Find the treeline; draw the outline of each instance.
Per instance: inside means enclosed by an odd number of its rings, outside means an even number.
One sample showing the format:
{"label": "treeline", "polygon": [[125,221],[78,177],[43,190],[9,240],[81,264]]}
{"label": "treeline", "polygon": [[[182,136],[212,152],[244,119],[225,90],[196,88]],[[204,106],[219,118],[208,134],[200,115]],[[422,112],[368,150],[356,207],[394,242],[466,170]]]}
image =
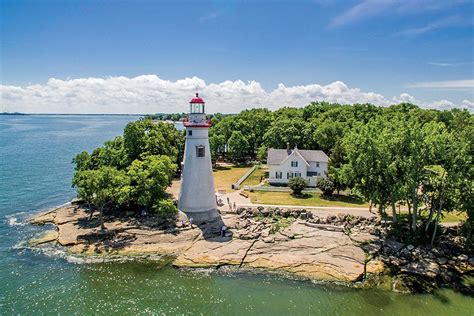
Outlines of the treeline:
{"label": "treeline", "polygon": [[184,134],[176,129],[172,124],[145,119],[129,123],[125,128],[123,135],[106,142],[91,153],[84,151],[77,155],[73,160],[75,171],[73,178],[73,185],[76,189],[79,197],[92,207],[98,210],[101,218],[105,210],[122,211],[120,210],[153,212],[165,217],[176,213],[177,209],[173,202],[168,197],[165,191],[175,177],[178,166],[181,162],[184,149]]}

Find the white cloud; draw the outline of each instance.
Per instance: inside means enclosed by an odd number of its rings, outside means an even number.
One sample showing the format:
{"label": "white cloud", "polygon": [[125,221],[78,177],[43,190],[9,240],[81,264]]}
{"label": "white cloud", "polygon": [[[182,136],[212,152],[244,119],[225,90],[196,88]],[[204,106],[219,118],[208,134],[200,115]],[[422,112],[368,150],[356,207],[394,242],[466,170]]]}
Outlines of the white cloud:
{"label": "white cloud", "polygon": [[427,64],[434,66],[447,67],[455,67],[467,65],[471,65],[474,64],[474,62],[428,62]]}
{"label": "white cloud", "polygon": [[407,29],[396,33],[393,35],[404,36],[415,36],[423,34],[437,29],[456,26],[460,26],[472,24],[472,20],[457,16],[452,16],[437,20],[423,26]]}
{"label": "white cloud", "polygon": [[[435,106],[417,100],[412,96],[406,93],[390,100],[378,93],[361,91],[360,89],[348,87],[345,83],[338,81],[326,85],[314,84],[288,87],[281,83],[273,90],[267,91],[256,81],[245,82],[240,80],[217,83],[207,83],[202,79],[197,77],[187,78],[175,81],[164,80],[155,75],[143,75],[132,78],[125,77],[91,78],[86,78],[63,80],[52,78],[48,80],[46,84],[36,84],[24,87],[0,85],[0,112],[53,113],[138,113],[177,112],[188,111],[188,100],[198,91],[207,102],[207,112],[235,113],[249,107],[266,107],[273,109],[283,106],[292,106],[299,107],[304,106],[313,101],[325,101],[345,104],[362,103],[371,103],[384,106],[400,102],[412,102],[420,105]],[[472,104],[463,103],[462,106],[472,108]],[[445,107],[446,103],[438,105]]]}
{"label": "white cloud", "polygon": [[409,103],[416,104],[418,101],[411,95],[407,93],[402,93],[398,98],[394,97],[393,99],[395,103]]}
{"label": "white cloud", "polygon": [[474,110],[474,102],[470,101],[471,100],[464,99],[462,102],[463,107],[467,108],[471,110]]}
{"label": "white cloud", "polygon": [[422,88],[445,89],[470,89],[474,88],[474,80],[469,79],[467,80],[458,80],[442,81],[424,82],[414,83],[407,86],[409,88]]}
{"label": "white cloud", "polygon": [[441,10],[447,7],[454,6],[468,2],[465,0],[453,0],[449,1],[443,0],[363,0],[358,3],[334,18],[332,20],[329,25],[331,27],[337,27],[348,24],[379,15],[386,14],[392,15],[395,14],[402,14],[404,15],[409,14],[424,13],[429,10]]}
{"label": "white cloud", "polygon": [[393,0],[365,0],[349,9],[341,14],[335,17],[331,22],[329,26],[332,27],[336,27],[340,26],[360,20],[367,17],[373,16],[382,12],[392,7],[395,1]]}

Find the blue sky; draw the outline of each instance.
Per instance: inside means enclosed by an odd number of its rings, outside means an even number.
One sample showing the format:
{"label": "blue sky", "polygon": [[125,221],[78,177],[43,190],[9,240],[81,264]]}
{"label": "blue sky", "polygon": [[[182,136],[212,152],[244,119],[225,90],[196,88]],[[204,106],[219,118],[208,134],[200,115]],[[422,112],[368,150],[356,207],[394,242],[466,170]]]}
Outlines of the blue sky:
{"label": "blue sky", "polygon": [[[29,103],[52,103],[50,80],[56,78],[62,89],[72,89],[68,93],[77,99],[64,101],[70,105],[62,110],[60,104],[43,111],[78,111],[82,106],[89,112],[109,111],[90,100],[98,90],[90,90],[90,82],[82,83],[89,91],[83,91],[77,80],[82,78],[105,79],[104,85],[112,84],[106,79],[124,76],[128,80],[150,74],[156,77],[146,77],[150,89],[157,88],[162,94],[174,93],[171,99],[178,101],[184,89],[208,91],[208,96],[214,102],[220,102],[218,96],[226,92],[224,105],[232,98],[244,100],[246,104],[228,104],[234,112],[245,106],[260,106],[279,107],[278,100],[293,105],[290,97],[263,97],[262,90],[271,95],[281,82],[285,87],[308,86],[300,102],[313,98],[331,100],[324,88],[334,91],[332,83],[337,82],[354,91],[344,97],[329,93],[334,100],[358,102],[357,91],[382,95],[385,103],[409,99],[426,106],[438,107],[462,106],[473,108],[474,96],[474,1],[436,0],[290,1],[15,1],[1,0],[1,66],[2,102],[7,110],[42,111]],[[141,105],[145,100],[134,100],[136,111],[150,111],[154,109]],[[168,99],[155,96],[156,103],[159,111]],[[179,82],[186,78],[193,79],[186,83],[196,86],[183,88]],[[127,82],[117,87],[106,86],[109,90],[127,89]],[[35,99],[24,89],[36,86]],[[101,94],[102,103],[117,102],[117,94],[109,101]],[[141,79],[130,84],[130,89],[140,85]],[[249,87],[251,82],[258,83],[260,90]],[[315,92],[311,85],[323,87]],[[171,85],[166,86],[160,80],[170,81]],[[117,106],[116,111],[131,110]],[[128,100],[133,100],[133,95],[127,94]],[[247,96],[254,93],[255,101]]]}

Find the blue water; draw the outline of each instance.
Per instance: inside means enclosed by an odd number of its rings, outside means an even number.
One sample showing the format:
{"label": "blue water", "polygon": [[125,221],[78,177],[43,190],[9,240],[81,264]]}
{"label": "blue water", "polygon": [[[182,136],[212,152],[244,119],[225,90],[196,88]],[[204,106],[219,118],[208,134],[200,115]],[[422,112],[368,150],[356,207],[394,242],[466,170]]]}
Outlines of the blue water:
{"label": "blue water", "polygon": [[139,117],[109,116],[32,116],[0,116],[0,315],[20,314],[25,315],[47,314],[78,315],[186,314],[255,315],[474,315],[474,299],[448,290],[441,291],[433,295],[401,295],[383,289],[358,290],[338,285],[325,285],[262,274],[205,270],[180,270],[155,262],[84,263],[79,259],[67,256],[62,249],[52,247],[42,252],[27,247],[25,241],[44,229],[25,224],[25,218],[31,214],[67,202],[74,197],[74,191],[71,187],[72,166],[71,161],[75,154],[83,150],[91,150],[121,133],[126,123]]}

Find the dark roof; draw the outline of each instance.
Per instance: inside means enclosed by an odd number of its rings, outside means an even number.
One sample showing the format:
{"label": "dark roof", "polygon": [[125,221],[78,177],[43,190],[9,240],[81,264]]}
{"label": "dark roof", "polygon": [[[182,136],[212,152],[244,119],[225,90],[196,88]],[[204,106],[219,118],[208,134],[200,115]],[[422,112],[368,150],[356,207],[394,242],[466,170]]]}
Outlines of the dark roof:
{"label": "dark roof", "polygon": [[[270,148],[268,151],[267,160],[267,164],[273,165],[277,165],[281,163],[286,157],[294,151],[292,150],[282,149],[278,149]],[[329,158],[323,151],[319,150],[304,150],[296,149],[307,162],[328,162]]]}

